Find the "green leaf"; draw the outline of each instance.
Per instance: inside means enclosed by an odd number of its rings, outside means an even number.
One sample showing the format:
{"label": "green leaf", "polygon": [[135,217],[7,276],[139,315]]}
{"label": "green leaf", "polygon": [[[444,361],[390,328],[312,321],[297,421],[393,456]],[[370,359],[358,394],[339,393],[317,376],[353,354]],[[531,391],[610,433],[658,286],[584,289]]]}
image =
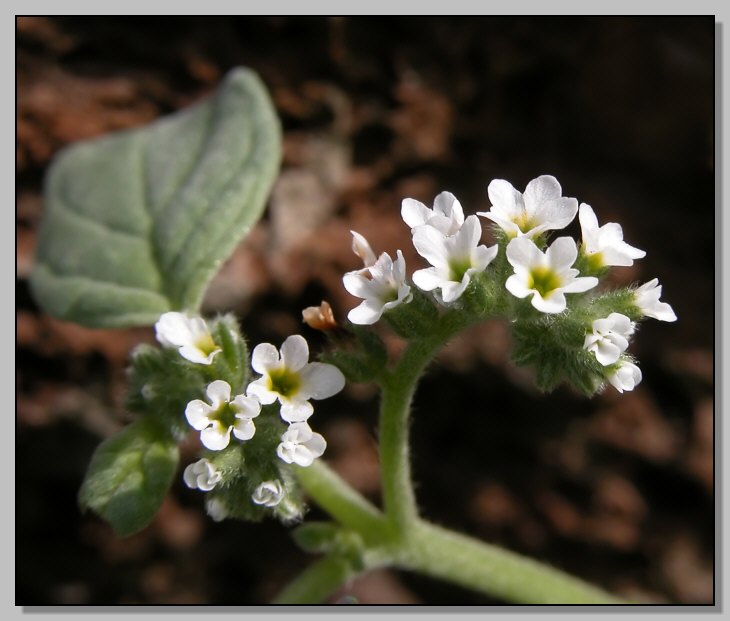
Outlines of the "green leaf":
{"label": "green leaf", "polygon": [[240,68],[230,72],[217,92],[209,99],[138,129],[127,130],[66,148],[54,162],[45,181],[45,204],[35,268],[31,278],[32,291],[43,310],[60,318],[95,327],[114,327],[153,324],[165,310],[198,310],[206,284],[260,216],[278,170],[281,153],[281,129],[265,87],[252,71]]}
{"label": "green leaf", "polygon": [[152,520],[169,488],[178,463],[178,449],[173,439],[151,420],[143,418],[130,425],[121,432],[103,442],[95,451],[79,494],[79,502],[82,509],[91,509],[109,522],[119,536],[128,536],[142,529]]}

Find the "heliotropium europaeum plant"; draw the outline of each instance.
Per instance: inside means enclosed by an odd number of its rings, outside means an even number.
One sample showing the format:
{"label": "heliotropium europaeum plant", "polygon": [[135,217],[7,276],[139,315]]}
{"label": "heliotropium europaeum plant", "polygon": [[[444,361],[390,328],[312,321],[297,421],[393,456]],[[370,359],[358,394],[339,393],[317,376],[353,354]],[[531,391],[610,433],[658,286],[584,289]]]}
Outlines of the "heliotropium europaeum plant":
{"label": "heliotropium europaeum plant", "polygon": [[[343,275],[343,286],[357,300],[340,326],[327,302],[302,312],[306,324],[329,335],[329,348],[313,361],[306,338],[293,334],[277,344],[259,343],[250,351],[235,316],[201,317],[201,293],[217,266],[260,215],[280,160],[280,129],[264,87],[249,70],[234,70],[212,98],[152,125],[70,148],[53,165],[46,187],[46,211],[32,286],[39,302],[51,314],[93,326],[154,325],[159,346],[139,345],[132,355],[126,404],[136,421],[97,448],[81,488],[79,502],[107,520],[122,537],[144,528],[155,514],[175,477],[204,495],[205,508],[212,520],[276,518],[291,526],[295,543],[321,557],[279,593],[276,603],[322,602],[344,582],[369,569],[388,566],[420,572],[515,603],[616,604],[624,602],[599,588],[520,555],[431,524],[419,514],[410,471],[409,448],[410,406],[420,377],[441,348],[458,333],[484,320],[504,320],[512,331],[514,363],[533,367],[538,386],[548,392],[564,381],[589,395],[604,390],[633,391],[642,374],[628,347],[639,323],[647,318],[676,321],[656,279],[641,285],[609,290],[603,283],[611,268],[631,265],[646,254],[625,242],[618,223],[600,225],[592,207],[565,196],[554,176],[534,178],[521,193],[503,179],[488,183],[491,210],[465,216],[461,203],[448,191],[437,195],[432,209],[410,197],[403,200],[400,212],[424,264],[409,275],[402,251],[376,253],[364,236],[352,231],[352,248],[363,266]],[[381,393],[379,431],[383,507],[375,507],[325,465],[327,441],[316,429],[316,402],[339,393],[348,381],[374,381]],[[373,325],[381,323],[407,341],[400,355],[391,357]],[[200,435],[200,454],[179,469],[178,444],[192,433]],[[306,522],[307,503],[317,503],[332,519],[326,522]],[[579,215],[582,240],[558,234]],[[482,216],[491,221],[493,245],[482,244]]]}

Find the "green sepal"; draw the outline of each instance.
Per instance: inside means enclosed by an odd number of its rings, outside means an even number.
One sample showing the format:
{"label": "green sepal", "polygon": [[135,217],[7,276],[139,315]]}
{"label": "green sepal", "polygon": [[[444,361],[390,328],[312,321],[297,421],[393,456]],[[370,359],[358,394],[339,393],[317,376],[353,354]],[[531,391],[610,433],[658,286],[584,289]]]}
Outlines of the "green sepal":
{"label": "green sepal", "polygon": [[233,395],[242,394],[245,390],[249,376],[249,351],[245,340],[240,331],[237,319],[231,314],[227,314],[209,322],[212,339],[223,350],[213,358],[213,362],[208,368],[208,374],[211,380],[218,379],[224,379],[231,387]]}
{"label": "green sepal", "polygon": [[504,315],[507,307],[506,290],[498,275],[491,271],[491,264],[487,270],[474,275],[459,301],[460,305],[464,311],[473,317],[473,321]]}
{"label": "green sepal", "polygon": [[145,344],[141,344],[132,352],[131,365],[128,371],[129,387],[125,404],[128,409],[134,412],[147,415],[154,419],[172,435],[180,440],[191,430],[183,412],[190,401],[203,398],[208,381],[202,372],[206,365],[197,365],[184,359],[175,348],[160,348]]}
{"label": "green sepal", "polygon": [[399,336],[410,340],[430,337],[438,325],[439,313],[431,297],[427,295],[415,287],[411,287],[412,297],[411,301],[407,303],[402,303],[384,313],[383,318]]}
{"label": "green sepal", "polygon": [[171,484],[178,462],[178,449],[174,439],[162,426],[148,417],[144,417],[133,423],[116,435],[106,440],[98,446],[92,458],[79,493],[79,504],[83,510],[90,509],[110,523],[117,535],[128,536],[137,532],[149,524],[159,508]]}
{"label": "green sepal", "polygon": [[369,328],[352,324],[349,329],[355,339],[348,341],[340,338],[336,344],[338,348],[323,353],[319,357],[320,361],[331,364],[340,369],[349,382],[365,382],[375,380],[381,376],[386,367],[388,356],[387,349],[381,338]]}

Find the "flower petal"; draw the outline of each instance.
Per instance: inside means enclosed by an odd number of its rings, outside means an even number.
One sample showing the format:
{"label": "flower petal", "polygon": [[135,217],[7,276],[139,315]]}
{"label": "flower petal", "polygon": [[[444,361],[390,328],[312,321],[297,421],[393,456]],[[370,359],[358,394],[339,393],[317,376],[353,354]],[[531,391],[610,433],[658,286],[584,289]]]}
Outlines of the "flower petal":
{"label": "flower petal", "polygon": [[621,349],[606,339],[601,339],[596,344],[594,351],[597,361],[605,366],[611,365],[617,361],[621,353]]}
{"label": "flower petal", "polygon": [[441,296],[444,304],[450,304],[459,298],[463,293],[468,285],[470,280],[469,276],[465,274],[461,282],[448,281],[443,283],[441,287]]}
{"label": "flower petal", "polygon": [[198,462],[188,465],[184,470],[183,475],[183,479],[187,487],[193,489],[197,489],[198,486],[197,481],[198,475],[195,467]]}
{"label": "flower petal", "polygon": [[267,375],[250,383],[247,388],[246,392],[248,396],[254,395],[261,404],[270,404],[275,402],[278,398],[278,394],[270,389],[270,381]]}
{"label": "flower petal", "polygon": [[292,335],[285,340],[281,347],[281,358],[287,370],[292,371],[297,371],[304,367],[307,363],[309,358],[309,353],[308,344],[305,338],[300,335]]}
{"label": "flower petal", "polygon": [[353,237],[352,244],[352,249],[355,254],[360,257],[366,267],[374,264],[376,260],[376,256],[366,238],[357,232],[350,230]]}
{"label": "flower petal", "polygon": [[206,393],[210,401],[213,408],[217,409],[221,404],[226,403],[230,400],[231,392],[231,387],[225,380],[215,380],[209,384],[206,390]]}
{"label": "flower petal", "polygon": [[508,181],[500,179],[496,179],[491,181],[488,187],[488,195],[492,205],[492,212],[496,215],[509,219],[520,214],[523,207],[523,201],[522,194],[513,187]]}
{"label": "flower petal", "polygon": [[442,286],[448,281],[441,276],[437,268],[432,267],[430,268],[424,268],[413,273],[412,278],[417,287],[424,291],[431,291]]}
{"label": "flower petal", "polygon": [[318,400],[328,398],[341,391],[345,385],[345,378],[341,371],[333,365],[324,363],[313,362],[306,365],[301,371],[300,376],[302,384],[300,389],[311,398]]}
{"label": "flower petal", "polygon": [[519,267],[528,270],[533,267],[544,264],[544,255],[535,244],[532,240],[526,237],[517,237],[509,242],[506,249],[506,255],[509,262],[515,268]]}
{"label": "flower petal", "polygon": [[291,423],[301,423],[307,420],[312,414],[314,409],[309,401],[299,400],[289,400],[281,403],[280,414],[282,420]]}
{"label": "flower petal", "polygon": [[237,417],[237,420],[234,425],[232,431],[233,435],[238,439],[244,441],[251,439],[255,434],[256,429],[254,423],[250,419]]}
{"label": "flower petal", "polygon": [[313,433],[311,438],[307,441],[304,444],[311,454],[313,458],[318,458],[325,452],[327,444],[326,441],[322,435],[318,433]]}
{"label": "flower petal", "polygon": [[293,462],[302,467],[307,467],[311,465],[314,461],[314,457],[309,449],[305,446],[301,445],[297,445],[293,450],[290,456]]}
{"label": "flower petal", "polygon": [[413,244],[419,254],[435,267],[448,267],[448,254],[445,242],[446,237],[439,230],[427,225],[417,227],[413,233]]}
{"label": "flower petal", "polygon": [[211,364],[216,354],[222,351],[218,348],[209,354],[206,354],[200,350],[197,346],[191,345],[184,345],[178,349],[181,356],[191,362],[198,364],[204,364],[208,365]]}
{"label": "flower petal", "polygon": [[185,415],[188,422],[193,428],[199,431],[208,426],[210,422],[208,416],[213,412],[213,408],[202,400],[197,399],[189,402],[186,407]]}
{"label": "flower petal", "polygon": [[543,225],[544,230],[561,229],[565,227],[572,222],[578,210],[578,201],[574,198],[563,197],[544,203],[540,206],[537,217]]}
{"label": "flower petal", "polygon": [[530,215],[534,215],[541,204],[561,197],[562,189],[556,178],[550,175],[543,175],[531,180],[527,185],[523,197],[526,212]]}
{"label": "flower petal", "polygon": [[202,430],[200,436],[202,444],[207,448],[211,450],[221,450],[227,447],[230,441],[230,437],[231,429],[222,425],[219,421],[215,421],[212,425]]}
{"label": "flower petal", "polygon": [[551,291],[544,299],[538,292],[534,292],[531,302],[534,308],[542,312],[550,314],[555,314],[564,311],[567,305],[566,298],[560,289]]}
{"label": "flower petal", "polygon": [[261,405],[258,399],[254,397],[249,397],[242,395],[237,395],[230,403],[231,408],[236,412],[237,417],[253,418],[259,415],[261,409]]}
{"label": "flower petal", "polygon": [[578,293],[587,291],[598,285],[599,281],[596,277],[579,277],[566,283],[560,288],[563,292],[572,293]]}
{"label": "flower petal", "polygon": [[189,319],[185,314],[178,312],[166,312],[161,315],[155,325],[156,338],[161,345],[168,347],[178,347],[191,343],[191,336],[188,324]]}
{"label": "flower petal", "polygon": [[513,274],[505,281],[505,287],[513,296],[520,298],[524,298],[536,291],[528,287],[526,281],[519,275]]}
{"label": "flower petal", "polygon": [[425,205],[419,201],[411,198],[407,198],[402,201],[401,210],[401,214],[402,218],[409,227],[414,228],[421,225],[424,225],[432,215],[432,211]]}
{"label": "flower petal", "polygon": [[575,242],[572,237],[565,236],[555,239],[545,252],[545,255],[549,263],[557,273],[563,273],[573,265],[577,257],[577,247]]}
{"label": "flower petal", "polygon": [[349,321],[358,325],[371,325],[375,323],[381,318],[384,308],[383,304],[378,300],[370,298],[365,300],[359,305],[349,311],[348,316]]}
{"label": "flower petal", "polygon": [[594,212],[591,206],[581,202],[579,209],[579,220],[582,232],[583,240],[586,241],[586,236],[591,234],[599,228],[597,217]]}
{"label": "flower petal", "polygon": [[269,369],[277,367],[280,363],[279,352],[272,344],[266,343],[261,343],[255,347],[252,353],[251,364],[252,368],[257,372],[264,375]]}

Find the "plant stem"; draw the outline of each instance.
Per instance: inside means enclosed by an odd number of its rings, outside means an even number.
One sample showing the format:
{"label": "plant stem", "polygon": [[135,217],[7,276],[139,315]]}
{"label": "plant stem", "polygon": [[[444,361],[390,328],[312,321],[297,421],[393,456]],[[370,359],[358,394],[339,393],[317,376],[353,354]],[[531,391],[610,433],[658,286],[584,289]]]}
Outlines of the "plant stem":
{"label": "plant stem", "polygon": [[432,334],[410,342],[394,368],[386,375],[381,383],[382,395],[379,425],[379,437],[383,500],[384,510],[392,531],[396,537],[407,537],[410,533],[410,525],[419,517],[411,477],[409,443],[408,439],[411,404],[417,385],[427,366],[441,347],[455,334],[466,326],[456,312],[442,316],[438,329]]}
{"label": "plant stem", "polygon": [[538,604],[622,604],[626,603],[598,588],[556,569],[503,549],[419,520],[416,524],[411,524],[412,536],[402,550],[402,556],[396,562],[399,566],[470,588],[510,602]]}
{"label": "plant stem", "polygon": [[323,462],[318,460],[307,468],[297,467],[296,472],[298,478],[303,487],[316,503],[342,524],[361,534],[365,542],[372,542],[374,538],[380,541],[383,537],[383,533],[387,528],[386,520],[382,513],[349,485]]}

